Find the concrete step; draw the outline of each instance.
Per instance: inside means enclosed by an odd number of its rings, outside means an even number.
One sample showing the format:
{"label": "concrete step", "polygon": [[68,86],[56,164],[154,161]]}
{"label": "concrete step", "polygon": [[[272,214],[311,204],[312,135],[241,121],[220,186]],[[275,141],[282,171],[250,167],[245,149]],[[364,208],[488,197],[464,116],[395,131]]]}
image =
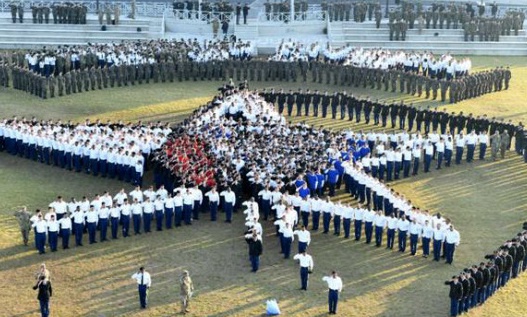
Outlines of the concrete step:
{"label": "concrete step", "polygon": [[257,40],[259,37],[258,29],[258,25],[252,24],[248,24],[246,25],[236,25],[234,32],[235,35],[239,38],[245,40]]}
{"label": "concrete step", "polygon": [[[67,45],[70,46],[75,46],[84,45],[87,43],[85,42],[41,42],[43,41],[37,42],[5,42],[0,39],[0,49],[42,49],[42,47],[54,47]],[[98,43],[108,43],[112,41],[106,41],[102,40]]]}
{"label": "concrete step", "polygon": [[[468,48],[481,48],[504,49],[523,48],[527,48],[526,43],[518,42],[469,42],[447,41],[436,41],[432,42],[426,41],[414,40],[407,38],[407,41],[387,41],[365,40],[360,42],[363,43],[359,46],[369,45],[371,46],[389,48],[395,46],[400,46],[413,45],[425,47],[430,46],[447,48],[461,46]],[[349,43],[353,43],[354,42],[346,41]]]}
{"label": "concrete step", "polygon": [[119,42],[123,40],[130,40],[147,39],[149,38],[147,34],[144,35],[138,34],[137,35],[126,37],[119,36],[115,37],[105,36],[86,36],[82,35],[74,36],[51,36],[47,37],[29,36],[22,36],[18,35],[10,36],[11,35],[4,36],[0,36],[0,42],[9,43],[18,43],[16,42],[27,43],[49,42],[51,43],[67,43],[71,42],[87,44],[85,43],[90,42],[94,42],[98,43],[103,42]]}
{"label": "concrete step", "polygon": [[[134,19],[136,20],[125,18],[123,15],[119,21],[119,25],[148,25],[150,20],[148,19]],[[94,15],[89,17],[88,15],[87,20],[85,25],[99,25],[98,18]],[[36,24],[32,23],[32,18],[26,14],[24,17],[24,23],[22,23],[24,26],[29,25],[42,26],[47,24]],[[12,23],[11,17],[4,17],[0,16],[0,24],[12,24],[17,25],[20,23]],[[73,27],[78,26],[82,26],[79,24],[64,24],[67,26],[71,26]],[[46,25],[52,25],[52,18],[49,19],[51,23]]]}
{"label": "concrete step", "polygon": [[50,37],[60,37],[64,36],[69,37],[83,36],[81,37],[121,37],[125,38],[130,37],[134,37],[138,36],[143,37],[148,36],[148,26],[147,29],[142,29],[141,33],[135,30],[131,31],[122,31],[118,30],[110,31],[88,30],[80,32],[73,30],[58,30],[51,32],[48,30],[22,30],[0,29],[0,38],[8,36],[33,37],[39,37],[43,38]]}
{"label": "concrete step", "polygon": [[[361,40],[368,41],[368,40],[375,41],[385,41],[389,39],[389,33],[379,32],[375,34],[331,34],[331,39],[339,39],[351,41],[357,41]],[[434,42],[435,41],[443,41],[460,42],[464,41],[464,35],[458,35],[440,36],[436,37],[432,35],[428,36],[408,34],[406,34],[407,40],[426,41]]]}
{"label": "concrete step", "polygon": [[[76,25],[60,24],[33,24],[25,23],[21,24],[17,23],[16,24],[10,23],[0,23],[0,30],[6,30],[43,31],[49,32],[50,31],[64,30],[74,32],[81,32],[93,30],[100,30],[101,26],[97,24]],[[115,25],[106,25],[107,31],[116,30],[131,31],[135,31],[139,27],[144,31],[151,27],[147,20],[146,23],[142,24]]]}
{"label": "concrete step", "polygon": [[360,46],[364,48],[376,48],[381,47],[393,50],[418,51],[432,51],[435,53],[443,53],[450,52],[459,55],[492,55],[515,56],[523,56],[527,54],[527,46],[523,43],[503,43],[503,46],[499,46],[489,45],[489,43],[471,42],[466,43],[464,42],[452,44],[423,42],[398,42],[394,41],[382,42],[361,42],[331,41],[331,46],[338,47],[350,44],[351,45]]}
{"label": "concrete step", "polygon": [[[350,34],[354,34],[358,33],[365,34],[374,34],[380,32],[389,32],[389,27],[378,29],[374,27],[341,27],[343,28],[335,27],[331,27],[331,32],[336,32]],[[437,33],[439,35],[452,35],[456,34],[463,35],[465,30],[461,29],[423,29],[420,33],[417,28],[407,30],[407,34],[412,34],[433,35]],[[526,30],[519,30],[518,36],[526,36]],[[509,36],[515,36],[513,33]]]}

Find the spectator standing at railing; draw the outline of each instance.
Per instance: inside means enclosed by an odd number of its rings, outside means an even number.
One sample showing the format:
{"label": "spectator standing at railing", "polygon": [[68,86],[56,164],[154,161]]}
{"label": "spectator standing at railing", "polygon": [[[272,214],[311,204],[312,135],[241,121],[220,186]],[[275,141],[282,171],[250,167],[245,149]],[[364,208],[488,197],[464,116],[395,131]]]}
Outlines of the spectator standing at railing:
{"label": "spectator standing at railing", "polygon": [[242,9],[243,15],[244,25],[248,24],[247,23],[247,18],[249,10],[250,9],[248,4],[246,2]]}
{"label": "spectator standing at railing", "polygon": [[220,26],[219,23],[218,18],[214,18],[212,22],[212,26],[213,36],[215,38],[217,38],[218,32]]}
{"label": "spectator standing at railing", "polygon": [[119,24],[120,12],[120,4],[118,3],[114,5],[114,17],[115,25],[117,25]]}
{"label": "spectator standing at railing", "polygon": [[240,23],[240,17],[242,9],[242,7],[239,1],[236,6],[236,25],[239,25]]}
{"label": "spectator standing at railing", "polygon": [[224,19],[222,22],[222,31],[225,37],[227,35],[229,26],[229,23],[227,19]]}
{"label": "spectator standing at railing", "polygon": [[11,13],[12,18],[12,22],[15,23],[16,23],[17,11],[18,6],[16,2],[14,1],[12,1],[9,5]]}
{"label": "spectator standing at railing", "polygon": [[18,5],[18,10],[19,22],[22,23],[23,23],[24,10],[24,6],[23,2],[20,2]]}

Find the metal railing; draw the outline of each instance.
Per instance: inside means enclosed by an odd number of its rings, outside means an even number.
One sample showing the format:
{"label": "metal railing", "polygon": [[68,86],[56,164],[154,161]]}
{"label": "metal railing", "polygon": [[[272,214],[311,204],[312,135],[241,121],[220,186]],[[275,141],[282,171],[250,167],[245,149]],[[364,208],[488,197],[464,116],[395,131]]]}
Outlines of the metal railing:
{"label": "metal railing", "polygon": [[324,21],[326,20],[326,13],[321,10],[309,10],[305,12],[294,12],[294,19],[291,19],[291,16],[289,12],[272,12],[268,13],[264,11],[259,12],[258,17],[258,21],[263,22],[267,21],[272,22],[287,23],[294,22],[296,23],[301,22]]}
{"label": "metal railing", "polygon": [[[141,1],[135,3],[135,16],[158,17],[162,17],[164,11],[168,8],[172,8],[172,2],[139,2]],[[112,6],[119,5],[121,14],[123,16],[128,16],[132,11],[132,3],[129,1],[125,2],[115,1],[77,1],[73,0],[67,2],[86,6],[88,14],[97,14],[97,3],[102,10],[106,4]],[[23,1],[25,16],[27,17],[31,16],[31,6],[44,4],[40,1]],[[12,12],[9,6],[12,2],[11,0],[0,0],[0,12]],[[53,3],[47,1],[44,5],[51,6]]]}
{"label": "metal railing", "polygon": [[207,11],[187,10],[185,9],[181,10],[177,10],[169,8],[165,10],[165,18],[173,18],[181,20],[186,20],[201,21],[209,23],[216,19],[219,21],[223,21],[225,18],[229,21],[235,21],[235,14],[232,12]]}

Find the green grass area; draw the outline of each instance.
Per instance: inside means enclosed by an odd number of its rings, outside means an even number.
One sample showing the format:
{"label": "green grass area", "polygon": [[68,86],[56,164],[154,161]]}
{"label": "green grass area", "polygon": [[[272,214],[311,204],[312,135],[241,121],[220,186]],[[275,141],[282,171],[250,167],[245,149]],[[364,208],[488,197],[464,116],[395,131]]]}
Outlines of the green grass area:
{"label": "green grass area", "polygon": [[[27,205],[29,209],[45,208],[58,193],[66,197],[98,193],[107,190],[115,192],[124,186],[129,191],[131,187],[120,182],[69,172],[0,153],[0,270],[4,277],[0,282],[0,316],[37,316],[36,294],[32,289],[34,273],[41,262],[46,262],[52,273],[55,293],[51,303],[52,316],[173,316],[179,311],[177,278],[183,268],[190,270],[197,288],[190,316],[262,316],[265,298],[278,298],[284,316],[326,316],[326,288],[321,279],[322,275],[335,268],[339,271],[345,285],[339,304],[339,315],[344,316],[448,316],[448,288],[441,283],[467,265],[480,262],[484,255],[518,232],[525,218],[527,203],[525,175],[527,166],[512,152],[502,161],[468,163],[397,182],[392,185],[422,208],[448,215],[461,233],[462,242],[452,266],[347,240],[330,235],[314,234],[310,250],[315,262],[315,271],[312,275],[308,292],[299,291],[298,266],[291,260],[282,260],[278,253],[278,241],[272,236],[273,228],[267,224],[260,272],[251,275],[245,243],[242,238],[243,226],[242,215],[236,215],[234,224],[212,223],[205,216],[193,226],[153,233],[39,256],[33,248],[21,246],[17,225],[11,214],[17,206]],[[43,101],[12,90],[0,90],[0,106],[3,116],[19,115],[80,120],[86,117],[131,120],[180,120],[196,106],[211,98],[217,91],[220,82],[200,81],[109,89]],[[527,74],[526,59],[473,58],[475,68],[511,64],[513,68],[513,79],[510,90],[453,105],[445,105],[449,111],[462,111],[527,121],[527,104],[524,98]],[[469,316],[523,316],[527,306],[522,297],[527,288],[527,280],[522,276],[500,291],[483,306],[472,311]],[[153,286],[150,295],[150,307],[146,312],[138,309],[136,286],[129,277],[141,265],[146,265],[153,276]],[[427,106],[444,106],[439,103],[392,93],[352,89],[360,96],[372,95],[382,99],[412,100]],[[295,89],[308,86],[314,89],[341,90],[345,88],[307,83],[263,83],[250,84],[256,87],[281,87]],[[312,118],[290,118],[338,128],[350,127],[347,121]],[[352,129],[368,129],[372,126],[351,124]]]}

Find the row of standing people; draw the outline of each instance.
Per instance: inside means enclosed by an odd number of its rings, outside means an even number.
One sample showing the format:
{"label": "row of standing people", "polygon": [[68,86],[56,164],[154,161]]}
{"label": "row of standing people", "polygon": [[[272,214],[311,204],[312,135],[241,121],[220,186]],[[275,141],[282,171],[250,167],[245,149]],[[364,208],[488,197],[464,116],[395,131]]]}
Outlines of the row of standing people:
{"label": "row of standing people", "polygon": [[[86,24],[86,18],[88,10],[86,6],[82,4],[75,4],[67,2],[69,3],[55,3],[51,5],[37,4],[35,3],[30,6],[32,17],[32,22],[35,24],[40,24],[53,22],[55,24]],[[17,15],[19,23],[23,23],[24,13],[24,6],[23,2],[14,1],[9,4],[13,24],[17,22]],[[51,14],[52,19],[49,18]]]}
{"label": "row of standing people", "polygon": [[[231,223],[236,206],[236,195],[228,188],[220,193],[212,189],[205,193],[197,187],[179,187],[172,194],[162,186],[156,190],[152,185],[144,191],[138,186],[127,194],[124,189],[113,195],[105,192],[90,199],[85,195],[80,201],[73,198],[67,202],[60,196],[48,205],[48,210],[45,214],[38,208],[32,216],[25,206],[14,214],[18,221],[24,245],[28,246],[31,229],[33,228],[35,247],[41,255],[45,253],[47,244],[51,252],[58,251],[60,237],[63,250],[70,248],[70,237],[74,237],[76,247],[83,246],[84,234],[88,234],[88,244],[118,239],[120,231],[122,237],[126,238],[132,234],[137,235],[150,233],[154,228],[159,231],[185,225],[189,225],[198,220],[203,213],[210,213],[211,221],[216,221],[221,197],[222,209],[226,215],[226,222]],[[99,239],[96,238],[99,230]]]}
{"label": "row of standing people", "polygon": [[491,254],[485,256],[485,261],[480,262],[479,265],[475,264],[463,270],[459,275],[455,275],[449,280],[444,283],[450,286],[449,296],[451,304],[450,311],[450,316],[454,317],[467,312],[473,308],[483,304],[497,291],[506,285],[511,278],[516,278],[527,269],[527,231],[522,231],[516,235],[513,239],[507,241]]}

